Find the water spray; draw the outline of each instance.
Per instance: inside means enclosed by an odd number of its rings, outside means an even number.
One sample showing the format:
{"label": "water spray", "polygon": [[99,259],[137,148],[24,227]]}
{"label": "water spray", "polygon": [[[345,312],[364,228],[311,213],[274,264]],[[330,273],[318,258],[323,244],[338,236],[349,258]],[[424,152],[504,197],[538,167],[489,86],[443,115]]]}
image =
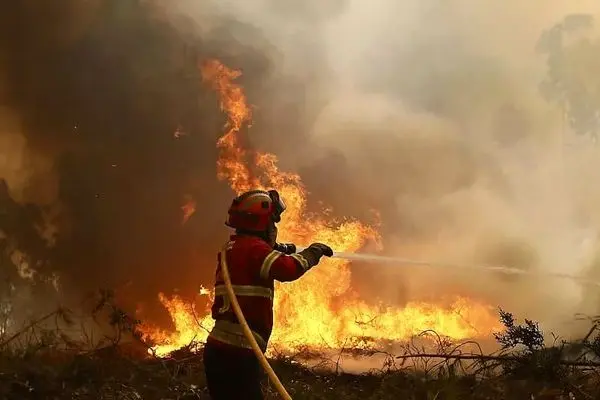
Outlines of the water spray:
{"label": "water spray", "polygon": [[[391,264],[398,267],[403,266],[422,266],[427,267],[460,270],[468,270],[478,272],[484,271],[502,273],[506,275],[519,275],[539,277],[563,279],[576,281],[582,284],[600,287],[600,282],[594,281],[583,277],[572,275],[552,272],[530,271],[504,266],[480,265],[459,264],[425,261],[373,254],[344,252],[334,251],[332,257],[346,260],[386,264]],[[298,247],[297,251],[301,251],[305,248]]]}

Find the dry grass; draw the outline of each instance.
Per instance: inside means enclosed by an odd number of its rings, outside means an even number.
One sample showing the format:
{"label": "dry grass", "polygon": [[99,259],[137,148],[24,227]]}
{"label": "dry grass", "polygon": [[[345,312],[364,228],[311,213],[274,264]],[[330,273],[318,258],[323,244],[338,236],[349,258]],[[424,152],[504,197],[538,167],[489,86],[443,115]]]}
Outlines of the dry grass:
{"label": "dry grass", "polygon": [[[294,399],[405,399],[409,400],[476,399],[600,399],[600,337],[594,327],[584,339],[576,343],[565,343],[558,340],[551,346],[544,345],[539,327],[530,320],[519,326],[509,313],[501,311],[500,316],[507,330],[496,338],[503,348],[497,354],[483,354],[474,342],[452,343],[432,332],[427,332],[429,347],[422,346],[415,340],[405,344],[399,354],[384,353],[370,346],[349,346],[337,357],[324,358],[311,369],[297,361],[308,356],[306,351],[292,356],[279,356],[272,360],[275,369]],[[76,340],[66,332],[77,324],[70,312],[60,309],[0,338],[0,398],[9,400],[40,399],[208,399],[200,355],[193,344],[161,359],[148,354],[148,349],[136,333],[137,322],[113,304],[105,291],[93,309],[93,318],[104,320],[111,329],[103,338],[94,340],[84,333]],[[385,360],[379,369],[361,374],[349,374],[342,371],[339,361],[342,356],[369,357],[382,354]],[[279,398],[265,380],[265,392],[268,399]],[[310,351],[312,360],[323,355]]]}

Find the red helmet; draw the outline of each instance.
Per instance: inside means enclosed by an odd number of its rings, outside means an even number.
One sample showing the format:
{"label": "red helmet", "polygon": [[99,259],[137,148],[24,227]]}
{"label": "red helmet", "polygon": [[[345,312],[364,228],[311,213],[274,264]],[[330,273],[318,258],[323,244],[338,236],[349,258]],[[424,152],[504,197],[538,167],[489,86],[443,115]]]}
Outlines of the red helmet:
{"label": "red helmet", "polygon": [[237,197],[233,200],[228,212],[229,216],[226,225],[232,228],[249,231],[260,232],[266,231],[270,222],[278,223],[281,219],[281,215],[286,208],[277,191],[273,190],[266,191],[260,190],[251,190]]}

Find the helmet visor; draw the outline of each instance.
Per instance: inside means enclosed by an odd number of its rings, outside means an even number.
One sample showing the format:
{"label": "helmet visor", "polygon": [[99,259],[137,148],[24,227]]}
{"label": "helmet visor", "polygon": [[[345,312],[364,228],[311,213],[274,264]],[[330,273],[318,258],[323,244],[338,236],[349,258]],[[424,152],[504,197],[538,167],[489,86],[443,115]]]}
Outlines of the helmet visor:
{"label": "helmet visor", "polygon": [[279,193],[275,190],[270,190],[269,195],[273,203],[273,208],[274,206],[273,213],[273,221],[278,223],[281,219],[281,214],[286,210],[286,206],[283,200],[279,195]]}

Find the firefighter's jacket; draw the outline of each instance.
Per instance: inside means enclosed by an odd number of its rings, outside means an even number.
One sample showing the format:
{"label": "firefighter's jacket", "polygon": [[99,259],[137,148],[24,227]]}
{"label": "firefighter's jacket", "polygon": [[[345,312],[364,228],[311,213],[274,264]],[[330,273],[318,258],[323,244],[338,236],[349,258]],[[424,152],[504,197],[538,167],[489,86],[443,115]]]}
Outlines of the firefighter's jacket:
{"label": "firefighter's jacket", "polygon": [[287,255],[275,250],[265,241],[258,237],[243,235],[233,235],[217,258],[217,265],[215,291],[215,298],[211,311],[216,324],[208,336],[208,341],[218,345],[232,346],[242,349],[251,350],[251,345],[244,335],[241,326],[238,322],[228,297],[221,270],[221,256],[225,254],[232,285],[241,309],[259,345],[264,353],[273,327],[273,315],[274,281],[289,282],[300,278],[311,266],[301,254]]}

